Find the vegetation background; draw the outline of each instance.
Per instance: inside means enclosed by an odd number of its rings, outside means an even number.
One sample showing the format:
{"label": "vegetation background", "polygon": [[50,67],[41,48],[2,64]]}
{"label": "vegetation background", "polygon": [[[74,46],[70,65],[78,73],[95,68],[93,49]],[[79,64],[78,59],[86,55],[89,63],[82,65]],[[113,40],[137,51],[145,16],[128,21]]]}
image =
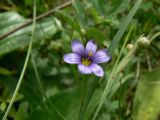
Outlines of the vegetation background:
{"label": "vegetation background", "polygon": [[[78,71],[77,66],[64,63],[63,58],[63,54],[71,52],[71,41],[74,39],[79,39],[85,44],[88,40],[92,39],[97,43],[99,48],[109,48],[112,59],[109,63],[103,65],[105,72],[105,77],[100,79],[92,75],[87,75],[85,79],[89,82],[87,87],[90,91],[85,97],[85,107],[82,113],[84,117],[83,120],[156,120],[160,120],[160,44],[160,1],[158,0],[100,0],[76,0],[72,1],[64,0],[35,0],[35,5],[33,0],[0,0],[0,119],[4,118],[8,105],[14,102],[6,117],[10,120],[78,120],[81,98],[81,91],[85,88],[82,84],[82,75]],[[22,81],[17,92],[13,102],[13,95],[19,81]],[[36,16],[43,15],[35,23],[35,12]],[[141,36],[147,37],[147,41],[140,41]],[[25,67],[24,63],[27,61],[26,55],[31,54]],[[28,46],[32,47],[31,51],[28,50]],[[22,69],[26,69],[25,73],[22,72]],[[22,27],[17,29],[20,25]],[[12,30],[16,30],[14,33]]]}

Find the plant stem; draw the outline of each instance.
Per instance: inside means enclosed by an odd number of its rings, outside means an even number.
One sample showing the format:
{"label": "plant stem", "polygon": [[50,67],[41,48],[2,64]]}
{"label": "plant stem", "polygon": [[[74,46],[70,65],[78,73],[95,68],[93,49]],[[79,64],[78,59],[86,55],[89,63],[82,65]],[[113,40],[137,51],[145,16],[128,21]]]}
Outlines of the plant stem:
{"label": "plant stem", "polygon": [[150,38],[149,39],[151,43],[156,37],[160,36],[160,32],[158,32],[155,34]]}
{"label": "plant stem", "polygon": [[31,55],[31,59],[32,63],[35,73],[37,80],[37,81],[39,85],[41,94],[45,97],[48,102],[53,109],[54,110],[55,110],[60,117],[64,120],[66,119],[63,117],[63,116],[56,107],[50,100],[45,93],[45,90],[41,82],[40,78],[36,65],[35,61],[33,57],[33,55]]}
{"label": "plant stem", "polygon": [[[84,96],[83,106],[81,106],[79,120],[83,120],[85,115],[85,113],[87,109],[89,103],[95,90],[97,86],[97,84],[99,80],[99,78],[97,77],[94,78],[90,80],[92,80],[90,84],[89,85],[90,86],[87,86],[87,83],[86,86],[87,87],[89,87],[88,91],[86,87],[86,90],[85,92],[86,96]],[[85,79],[84,83],[86,80],[86,83],[89,81]]]}
{"label": "plant stem", "polygon": [[33,21],[32,34],[28,50],[24,65],[22,71],[17,85],[13,95],[10,102],[8,107],[2,119],[2,120],[6,120],[7,117],[11,109],[17,95],[20,87],[23,80],[24,75],[27,67],[31,51],[32,47],[33,38],[34,38],[35,25],[36,21],[35,22],[36,16],[36,5],[35,0],[34,1],[34,6],[33,10],[34,8],[33,13]]}
{"label": "plant stem", "polygon": [[114,76],[118,73],[116,70],[116,69],[118,66],[118,64],[120,60],[122,54],[124,50],[126,44],[129,39],[129,37],[132,31],[132,28],[131,28],[123,44],[119,55],[116,61],[114,66],[110,75],[107,83],[101,98],[96,111],[93,117],[93,120],[95,120],[104,102],[109,92],[109,91],[111,88],[113,84],[112,80]]}
{"label": "plant stem", "polygon": [[85,100],[87,89],[87,84],[88,82],[85,76],[82,76],[82,82],[81,87],[82,91],[81,96],[80,111],[79,116],[79,120],[83,120],[85,109]]}

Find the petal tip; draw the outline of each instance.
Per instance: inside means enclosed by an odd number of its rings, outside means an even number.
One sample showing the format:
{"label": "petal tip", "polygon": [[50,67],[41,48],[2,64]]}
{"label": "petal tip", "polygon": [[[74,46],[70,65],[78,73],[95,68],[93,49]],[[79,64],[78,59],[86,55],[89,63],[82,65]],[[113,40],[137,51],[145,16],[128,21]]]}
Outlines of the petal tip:
{"label": "petal tip", "polygon": [[102,73],[96,73],[95,75],[99,77],[103,77],[104,76],[104,72],[100,72]]}
{"label": "petal tip", "polygon": [[71,44],[72,50],[73,52],[79,54],[79,55],[83,55],[84,53],[84,47],[81,42],[82,41],[77,40],[73,40]]}
{"label": "petal tip", "polygon": [[80,63],[80,56],[74,53],[68,53],[70,54],[66,54],[63,56],[63,60],[67,63],[72,64],[76,64]]}
{"label": "petal tip", "polygon": [[93,59],[94,63],[102,63],[110,61],[111,57],[108,52],[107,49],[103,49],[98,51],[94,54]]}
{"label": "petal tip", "polygon": [[104,76],[104,72],[102,68],[103,67],[101,67],[97,64],[92,63],[90,67],[91,67],[91,69],[95,75],[99,77],[103,77]]}
{"label": "petal tip", "polygon": [[92,72],[90,68],[89,67],[82,64],[78,64],[78,69],[80,73],[85,74],[91,74]]}
{"label": "petal tip", "polygon": [[97,45],[93,40],[89,40],[86,45],[86,51],[87,53],[91,51],[93,54],[95,53],[97,49]]}

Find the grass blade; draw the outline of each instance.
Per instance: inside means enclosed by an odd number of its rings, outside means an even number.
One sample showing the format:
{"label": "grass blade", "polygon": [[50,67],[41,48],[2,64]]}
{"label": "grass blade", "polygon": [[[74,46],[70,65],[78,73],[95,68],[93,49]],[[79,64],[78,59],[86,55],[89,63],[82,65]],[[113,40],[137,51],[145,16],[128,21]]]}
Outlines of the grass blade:
{"label": "grass blade", "polygon": [[34,12],[33,17],[33,23],[32,30],[32,34],[28,50],[24,65],[19,79],[18,82],[18,83],[15,90],[10,102],[8,107],[2,119],[2,120],[6,120],[9,113],[11,109],[17,95],[20,88],[21,84],[23,80],[24,75],[27,67],[31,51],[32,47],[32,45],[34,37],[35,28],[36,20],[35,22],[36,14],[36,5],[34,0],[34,9],[33,14]]}
{"label": "grass blade", "polygon": [[121,23],[118,31],[114,37],[110,45],[109,50],[111,54],[114,53],[115,49],[116,49],[121,38],[128,26],[131,20],[135,14],[139,7],[142,1],[143,0],[137,0],[137,1],[127,16],[122,23]]}
{"label": "grass blade", "polygon": [[[120,27],[117,33],[113,39],[109,48],[109,49],[112,54],[117,47],[120,40],[126,29],[132,18],[138,9],[142,1],[143,0],[137,0],[137,1],[127,16],[120,26]],[[93,120],[95,120],[105,100],[108,94],[108,90],[107,92],[108,89],[105,89],[108,87],[108,83],[107,83],[104,91],[101,98],[100,97],[100,101],[97,108],[95,113],[93,117]]]}

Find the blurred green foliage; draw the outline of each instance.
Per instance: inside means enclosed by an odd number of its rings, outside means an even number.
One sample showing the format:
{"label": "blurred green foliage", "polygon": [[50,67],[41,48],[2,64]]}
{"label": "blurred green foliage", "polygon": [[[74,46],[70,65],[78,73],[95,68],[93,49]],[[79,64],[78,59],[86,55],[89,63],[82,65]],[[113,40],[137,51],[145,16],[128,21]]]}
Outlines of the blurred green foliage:
{"label": "blurred green foliage", "polygon": [[[80,93],[81,75],[78,71],[76,66],[64,63],[63,58],[63,54],[71,52],[70,44],[73,39],[78,39],[85,43],[90,39],[94,39],[100,48],[109,47],[110,44],[118,29],[120,24],[125,18],[135,3],[135,1],[127,0],[75,0],[73,4],[61,10],[57,10],[54,14],[41,20],[36,22],[36,27],[34,37],[34,42],[32,52],[40,78],[45,90],[45,93],[52,103],[67,120],[77,120],[79,111],[80,101]],[[134,116],[138,116],[136,120],[140,120],[141,111],[146,110],[151,107],[155,112],[151,113],[154,117],[145,120],[157,120],[160,113],[158,109],[158,102],[160,102],[158,94],[160,91],[158,83],[153,84],[151,88],[146,82],[150,81],[159,80],[159,69],[156,71],[154,70],[150,73],[144,74],[144,71],[152,70],[160,67],[160,42],[158,36],[150,45],[148,49],[136,51],[135,55],[125,68],[116,76],[114,76],[115,83],[113,89],[111,89],[109,98],[107,98],[98,116],[97,120],[130,120],[134,112]],[[14,91],[24,63],[27,50],[31,35],[31,29],[32,25],[28,25],[28,26],[1,40],[0,41],[0,118],[2,118]],[[128,43],[134,43],[138,37],[143,34],[150,38],[160,31],[160,15],[159,0],[143,0],[143,2],[130,24],[112,55],[112,59],[110,63],[104,66],[105,70],[105,77],[101,80],[99,82],[86,111],[85,120],[90,120],[92,118],[97,106],[97,102],[101,96],[109,76],[125,39],[129,31],[132,30]],[[15,102],[8,117],[9,119],[20,120],[60,120],[62,119],[41,92],[31,61],[29,61],[23,82]],[[0,0],[0,36],[20,25],[32,18],[33,12],[33,5],[32,0]],[[66,0],[37,0],[37,15],[42,14],[68,1]],[[126,47],[121,57],[125,57],[129,51]],[[157,108],[148,103],[148,101],[155,101]],[[140,81],[138,87],[136,88],[137,81]],[[140,79],[138,78],[144,75],[144,79]],[[140,101],[138,100],[139,96],[142,97]],[[141,67],[137,67],[139,62]],[[93,81],[89,80],[89,84]],[[135,89],[137,89],[136,95],[135,93]],[[156,92],[151,90],[156,89]],[[154,93],[147,93],[150,91]]]}
{"label": "blurred green foliage", "polygon": [[134,104],[134,114],[133,119],[136,120],[158,120],[159,118],[160,108],[159,103],[160,99],[159,94],[160,90],[160,85],[159,83],[160,79],[159,75],[160,69],[156,69],[151,72],[146,72],[142,77],[138,84],[137,89],[137,91],[135,95]]}

